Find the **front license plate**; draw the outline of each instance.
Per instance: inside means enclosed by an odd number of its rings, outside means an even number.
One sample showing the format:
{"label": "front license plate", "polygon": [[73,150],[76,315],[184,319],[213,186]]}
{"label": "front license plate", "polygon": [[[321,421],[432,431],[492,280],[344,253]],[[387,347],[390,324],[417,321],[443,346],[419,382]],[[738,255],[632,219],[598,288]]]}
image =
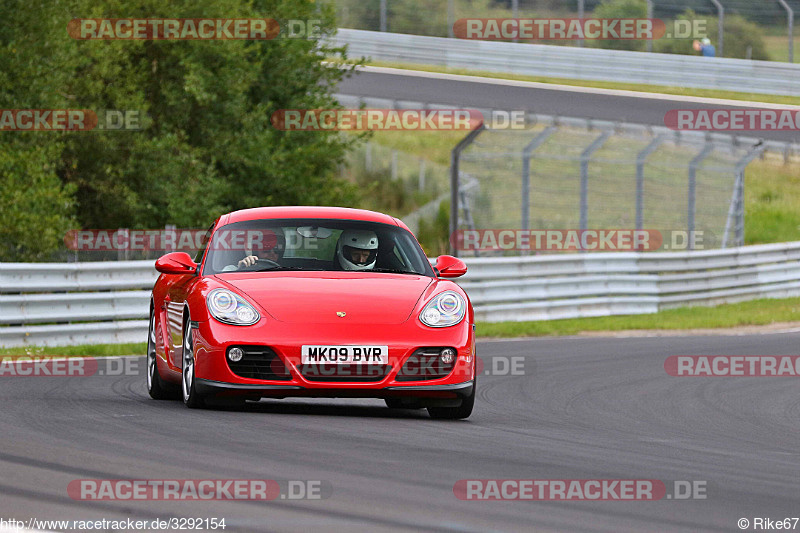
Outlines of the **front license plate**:
{"label": "front license plate", "polygon": [[302,364],[324,364],[328,363],[341,364],[388,364],[388,346],[334,346],[312,345],[303,345],[301,349]]}

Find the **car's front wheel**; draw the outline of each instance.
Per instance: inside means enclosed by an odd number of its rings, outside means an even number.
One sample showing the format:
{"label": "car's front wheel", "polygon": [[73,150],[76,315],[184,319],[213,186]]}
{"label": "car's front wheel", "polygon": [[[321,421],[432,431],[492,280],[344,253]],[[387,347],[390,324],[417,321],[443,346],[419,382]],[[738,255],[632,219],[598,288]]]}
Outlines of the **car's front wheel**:
{"label": "car's front wheel", "polygon": [[159,400],[177,399],[176,388],[165,382],[161,378],[158,368],[156,350],[156,339],[155,316],[151,310],[147,344],[147,389],[151,398]]}
{"label": "car's front wheel", "polygon": [[460,406],[456,407],[428,407],[427,409],[431,418],[436,419],[464,419],[469,417],[473,410],[477,384],[477,374],[473,382],[473,386],[470,395],[464,398]]}
{"label": "car's front wheel", "polygon": [[182,396],[185,405],[190,408],[199,408],[204,407],[205,403],[202,398],[197,392],[195,386],[195,365],[191,322],[187,319],[184,326],[184,336],[182,354]]}

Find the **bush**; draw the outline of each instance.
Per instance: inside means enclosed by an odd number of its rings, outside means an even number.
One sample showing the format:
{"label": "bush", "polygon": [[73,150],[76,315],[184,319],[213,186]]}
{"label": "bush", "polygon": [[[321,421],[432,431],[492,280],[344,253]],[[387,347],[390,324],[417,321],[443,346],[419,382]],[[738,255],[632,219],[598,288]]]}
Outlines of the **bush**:
{"label": "bush", "polygon": [[450,201],[444,201],[440,205],[435,219],[429,221],[420,219],[417,237],[425,252],[428,257],[437,257],[437,256],[450,253],[449,232],[450,212]]}
{"label": "bush", "polygon": [[[751,59],[760,60],[770,60],[764,41],[764,28],[738,15],[726,15],[724,22],[724,57],[746,59],[748,47],[752,47]],[[654,43],[654,52],[694,55],[698,54],[692,47],[693,39],[660,39]],[[679,16],[677,20],[706,20],[706,34],[716,48],[719,57],[718,18],[699,16],[692,10],[688,10],[683,14]]]}

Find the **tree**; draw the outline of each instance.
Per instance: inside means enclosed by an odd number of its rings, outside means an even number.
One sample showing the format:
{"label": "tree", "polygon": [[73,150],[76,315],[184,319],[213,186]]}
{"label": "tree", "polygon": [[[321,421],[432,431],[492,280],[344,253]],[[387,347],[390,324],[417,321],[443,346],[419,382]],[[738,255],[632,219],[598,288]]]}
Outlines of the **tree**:
{"label": "tree", "polygon": [[[628,19],[643,18],[647,18],[647,9],[645,0],[605,0],[594,10],[593,17],[598,18]],[[645,41],[641,40],[626,40],[617,39],[613,40],[601,40],[591,41],[596,47],[609,49],[641,51],[645,50]]]}
{"label": "tree", "polygon": [[[343,65],[345,50],[327,45],[323,39],[277,38],[269,41],[227,40],[201,41],[77,40],[67,36],[67,22],[74,18],[270,18],[278,20],[318,20],[323,38],[336,31],[332,6],[293,0],[198,0],[171,4],[158,0],[36,0],[32,3],[12,0],[0,8],[4,22],[0,37],[3,48],[16,48],[16,55],[0,58],[3,106],[135,111],[140,112],[142,131],[30,132],[26,135],[4,133],[2,153],[10,150],[9,140],[29,142],[41,151],[22,156],[25,164],[5,164],[7,184],[25,180],[21,172],[36,161],[46,163],[51,181],[38,180],[51,195],[58,191],[64,217],[74,216],[82,228],[154,228],[169,223],[184,227],[204,227],[223,211],[262,205],[289,204],[354,204],[358,198],[353,186],[336,178],[334,172],[353,140],[332,132],[285,132],[274,129],[269,120],[275,110],[339,107],[331,95],[334,84],[353,69]],[[333,59],[333,65],[322,65],[323,59]]]}
{"label": "tree", "polygon": [[[0,261],[26,261],[47,259],[51,251],[61,247],[64,234],[75,225],[74,188],[61,182],[57,174],[65,139],[72,133],[5,131],[0,133],[0,211],[3,215],[3,223],[0,227]],[[0,27],[0,109],[20,109],[33,108],[50,109],[63,107],[64,98],[60,94],[68,74],[60,66],[75,59],[74,51],[48,38],[63,28],[60,18],[53,13],[64,5],[57,0],[9,0],[0,5],[0,17],[4,22]]]}

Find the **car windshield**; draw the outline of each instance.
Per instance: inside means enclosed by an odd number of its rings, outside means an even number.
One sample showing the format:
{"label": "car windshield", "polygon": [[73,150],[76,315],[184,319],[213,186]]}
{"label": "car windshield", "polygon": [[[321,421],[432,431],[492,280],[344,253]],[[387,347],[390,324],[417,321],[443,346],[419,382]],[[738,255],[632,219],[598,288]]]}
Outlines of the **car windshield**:
{"label": "car windshield", "polygon": [[348,220],[318,219],[260,219],[229,224],[216,229],[207,246],[208,250],[204,267],[204,275],[211,275],[238,272],[314,271],[351,271],[424,275],[433,277],[434,273],[424,253],[413,235],[405,229],[389,224]]}

